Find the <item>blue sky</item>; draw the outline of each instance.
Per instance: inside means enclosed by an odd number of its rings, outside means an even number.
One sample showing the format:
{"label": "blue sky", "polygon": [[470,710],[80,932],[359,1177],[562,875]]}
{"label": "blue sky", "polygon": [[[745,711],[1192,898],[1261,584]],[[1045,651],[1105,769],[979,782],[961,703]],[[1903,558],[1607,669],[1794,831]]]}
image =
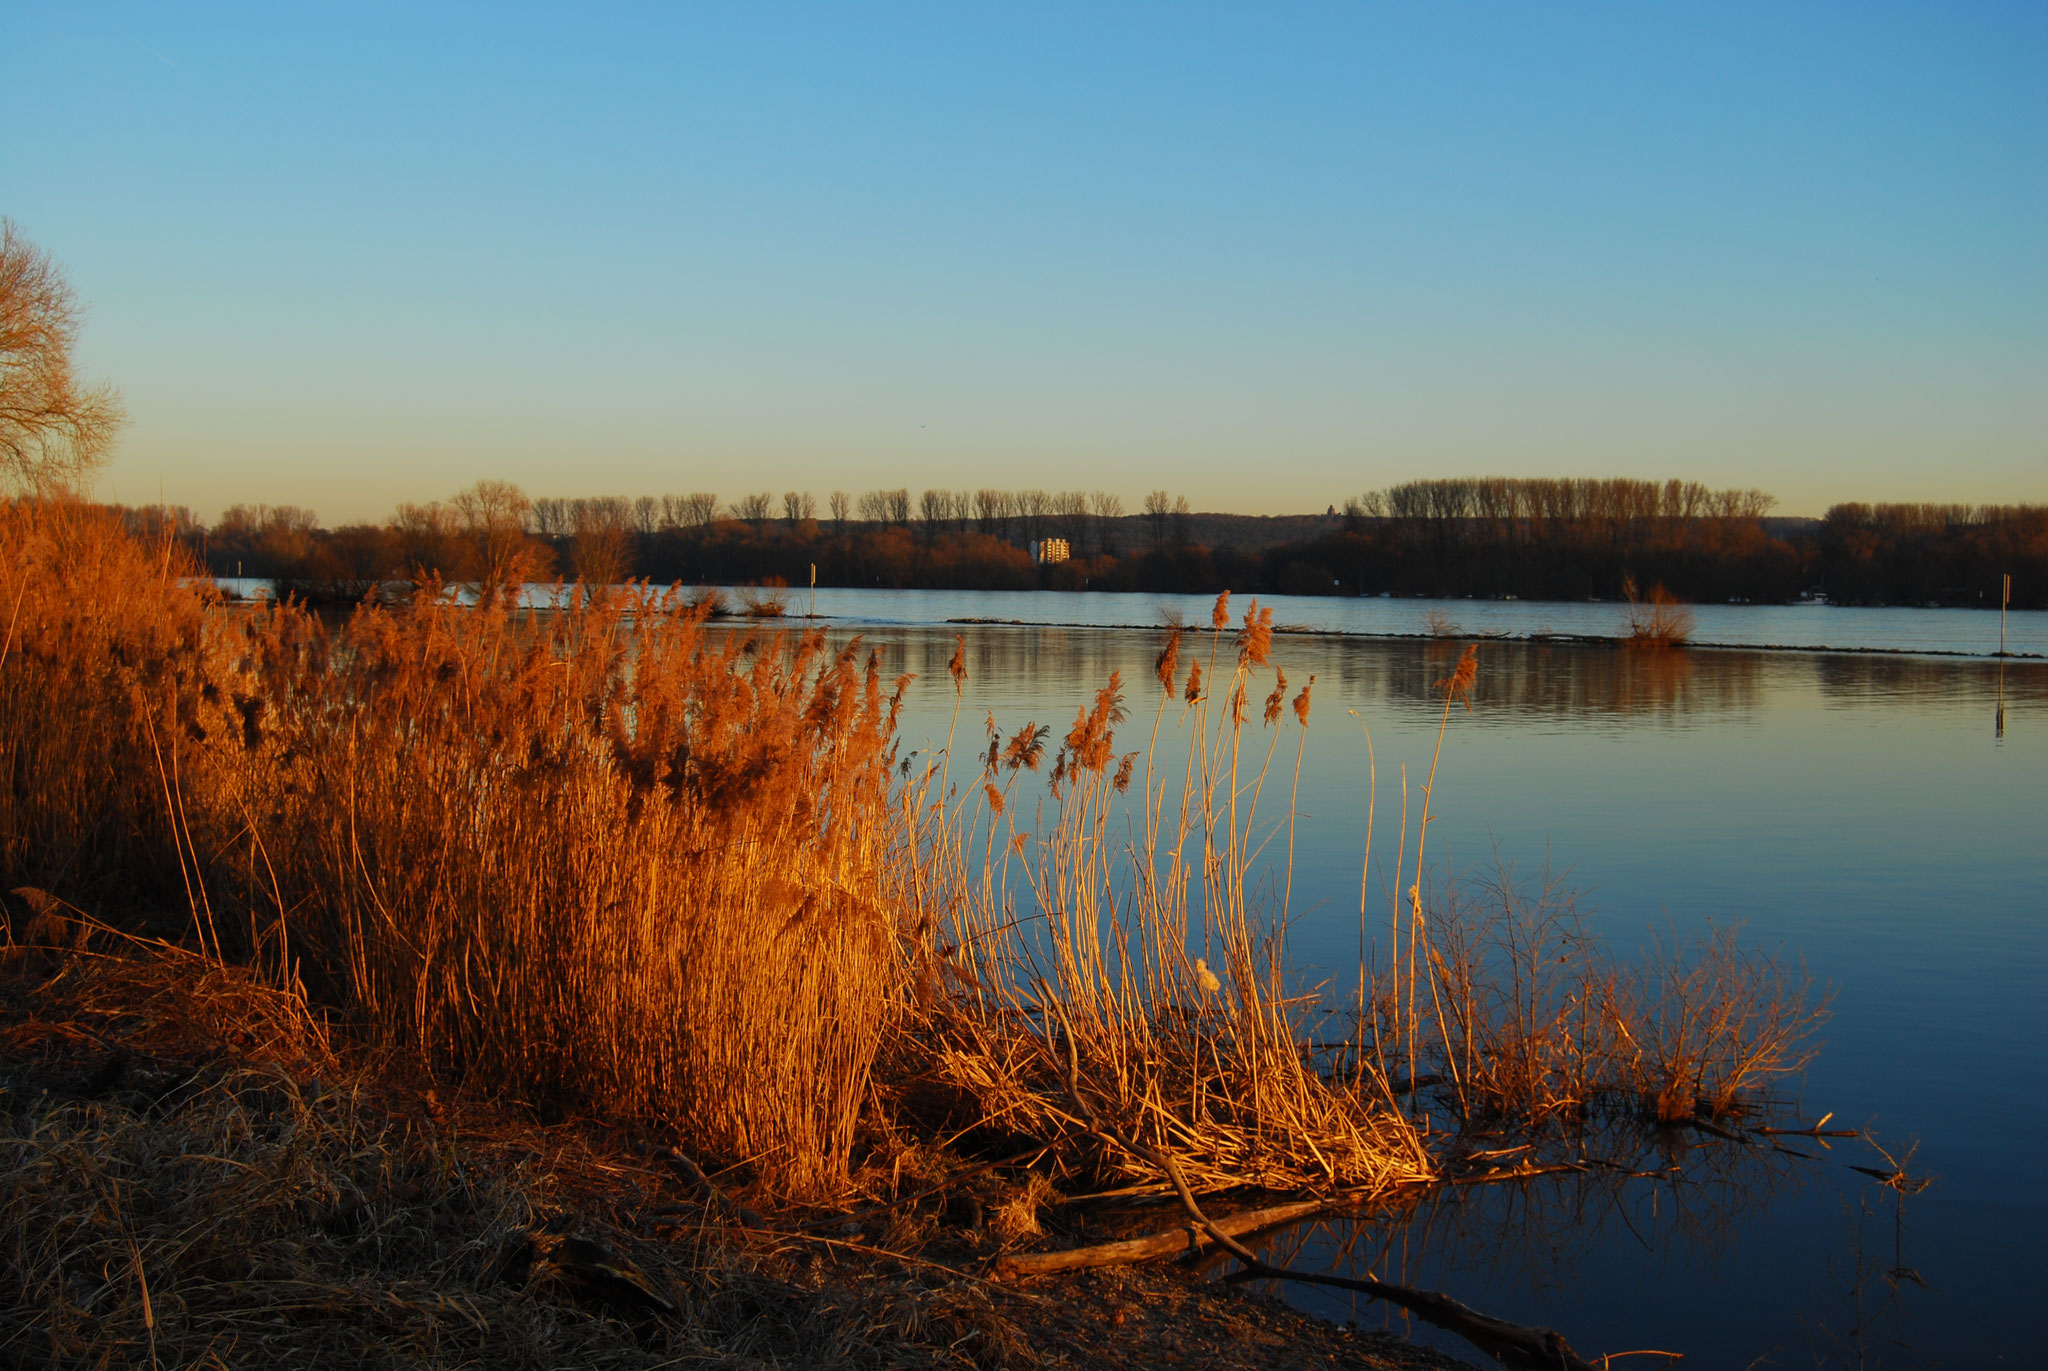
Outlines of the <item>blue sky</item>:
{"label": "blue sky", "polygon": [[232,501],[308,504],[332,524],[503,476],[539,495],[948,486],[1177,490],[1200,508],[1294,513],[1414,476],[1472,473],[1673,476],[1772,490],[1789,514],[1847,499],[2048,500],[2048,5],[800,6],[518,7],[286,4],[16,7],[0,23],[10,75],[0,92],[0,210],[63,262],[89,310],[82,361],[123,388],[133,420],[101,492],[218,510]]}

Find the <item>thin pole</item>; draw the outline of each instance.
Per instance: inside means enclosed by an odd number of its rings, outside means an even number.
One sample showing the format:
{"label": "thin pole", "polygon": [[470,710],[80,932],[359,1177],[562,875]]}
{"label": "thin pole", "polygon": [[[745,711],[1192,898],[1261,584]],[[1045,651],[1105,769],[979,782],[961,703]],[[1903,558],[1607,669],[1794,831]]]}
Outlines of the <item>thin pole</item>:
{"label": "thin pole", "polygon": [[2011,577],[2009,573],[2004,573],[2001,606],[2001,627],[2000,652],[2001,659],[2006,655],[2006,633],[2007,611],[2009,605]]}

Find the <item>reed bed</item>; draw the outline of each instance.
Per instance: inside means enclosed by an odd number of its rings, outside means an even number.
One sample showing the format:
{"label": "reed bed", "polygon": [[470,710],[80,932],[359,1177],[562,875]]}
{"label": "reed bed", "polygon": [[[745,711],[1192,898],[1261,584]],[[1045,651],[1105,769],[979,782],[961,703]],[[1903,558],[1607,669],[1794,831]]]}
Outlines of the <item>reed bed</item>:
{"label": "reed bed", "polygon": [[224,647],[251,676],[253,699],[275,705],[250,714],[239,764],[224,765],[220,791],[245,788],[244,808],[273,807],[262,832],[263,874],[280,873],[271,899],[338,997],[387,1040],[407,1044],[431,1074],[664,1122],[717,1156],[754,1161],[792,1195],[826,1194],[841,1185],[870,1068],[895,995],[899,854],[893,851],[893,721],[900,697],[856,642],[830,653],[821,638],[706,637],[702,613],[668,597],[629,608],[623,596],[536,620],[499,608],[461,609],[430,590],[404,609],[361,608],[334,644],[288,607],[241,619]]}
{"label": "reed bed", "polygon": [[[979,808],[928,865],[947,880],[960,988],[936,1030],[944,1077],[975,1095],[985,1115],[1036,1136],[1055,1138],[1099,1178],[1214,1191],[1242,1186],[1377,1194],[1430,1177],[1435,1166],[1389,1093],[1331,1079],[1306,1045],[1317,999],[1292,988],[1285,957],[1286,891],[1271,911],[1260,907],[1257,865],[1270,833],[1261,809],[1269,784],[1293,786],[1306,740],[1312,681],[1293,694],[1277,670],[1262,705],[1254,698],[1271,652],[1270,610],[1251,604],[1219,668],[1228,596],[1215,607],[1204,666],[1176,627],[1156,665],[1159,696],[1146,746],[1118,752],[1115,731],[1127,716],[1117,676],[1079,714],[1050,759],[1050,812],[1020,824],[1019,779],[1039,767],[1049,732],[1031,724],[1006,738],[992,734],[977,787]],[[1184,757],[1161,757],[1157,737],[1169,712],[1188,741]],[[1297,728],[1291,759],[1280,753],[1281,721],[1291,715]],[[1292,794],[1283,827],[1292,857]]]}
{"label": "reed bed", "polygon": [[[857,640],[706,628],[711,607],[670,595],[556,593],[542,612],[497,595],[469,608],[435,584],[331,623],[291,604],[224,610],[171,549],[129,538],[109,515],[72,505],[19,502],[0,508],[0,821],[4,873],[88,908],[139,910],[138,924],[337,1015],[351,1034],[407,1057],[426,1080],[516,1100],[656,1124],[786,1200],[825,1200],[846,1192],[858,1144],[901,1137],[887,1105],[935,1085],[970,1103],[966,1128],[1032,1139],[1061,1179],[1210,1191],[1249,1186],[1373,1197],[1439,1174],[1441,1150],[1418,1123],[1417,1077],[1440,1069],[1462,1116],[1554,1113],[1607,1088],[1714,1113],[1760,1080],[1795,1066],[1807,1019],[1756,1004],[1788,988],[1773,965],[1726,947],[1667,956],[1633,979],[1543,959],[1564,925],[1508,920],[1489,934],[1424,894],[1432,762],[1411,836],[1405,779],[1393,893],[1376,975],[1361,967],[1342,1052],[1319,1040],[1331,1006],[1296,985],[1286,961],[1296,784],[1310,723],[1313,681],[1293,685],[1270,663],[1271,613],[1254,604],[1234,627],[1222,596],[1206,633],[1169,632],[1146,736],[1131,737],[1124,684],[1113,676],[1061,736],[1035,723],[913,763],[896,745],[903,688]],[[1438,745],[1478,666],[1469,648],[1445,676]]]}
{"label": "reed bed", "polygon": [[174,776],[204,670],[207,593],[187,581],[199,570],[174,542],[137,539],[106,513],[67,501],[0,501],[0,779],[0,866],[9,883],[51,888],[90,905],[184,904],[184,873],[165,788]]}

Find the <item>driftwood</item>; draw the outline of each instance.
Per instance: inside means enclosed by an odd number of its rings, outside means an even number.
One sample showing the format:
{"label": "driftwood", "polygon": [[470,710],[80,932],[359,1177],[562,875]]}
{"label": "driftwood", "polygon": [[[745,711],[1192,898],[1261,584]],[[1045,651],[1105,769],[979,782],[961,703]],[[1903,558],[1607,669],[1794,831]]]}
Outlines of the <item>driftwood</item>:
{"label": "driftwood", "polygon": [[[1026,1278],[1060,1271],[1140,1262],[1179,1253],[1196,1254],[1215,1243],[1204,1226],[1191,1222],[1173,1230],[1088,1247],[1051,1252],[1008,1255],[998,1259],[996,1273],[1003,1278]],[[1328,1207],[1326,1201],[1313,1199],[1239,1212],[1211,1221],[1209,1227],[1232,1238],[1308,1217]]]}

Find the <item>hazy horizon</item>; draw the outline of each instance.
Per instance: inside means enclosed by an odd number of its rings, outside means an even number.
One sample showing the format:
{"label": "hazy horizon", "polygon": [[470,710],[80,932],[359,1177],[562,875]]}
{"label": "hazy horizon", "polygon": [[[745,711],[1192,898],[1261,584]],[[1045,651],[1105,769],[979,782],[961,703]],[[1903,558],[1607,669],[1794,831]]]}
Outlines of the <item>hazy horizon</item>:
{"label": "hazy horizon", "polygon": [[1439,475],[1675,477],[1774,493],[1780,515],[1818,515],[1836,501],[2048,502],[2048,84],[2048,11],[2029,5],[1662,9],[1577,5],[1556,9],[925,8],[745,7],[508,14],[492,9],[111,7],[14,15],[4,117],[21,129],[0,167],[0,210],[64,265],[87,311],[79,362],[123,389],[132,422],[97,493],[131,503],[305,505],[333,526],[500,478],[536,496],[991,486],[1183,492],[1199,510],[1307,514],[1394,482]]}

